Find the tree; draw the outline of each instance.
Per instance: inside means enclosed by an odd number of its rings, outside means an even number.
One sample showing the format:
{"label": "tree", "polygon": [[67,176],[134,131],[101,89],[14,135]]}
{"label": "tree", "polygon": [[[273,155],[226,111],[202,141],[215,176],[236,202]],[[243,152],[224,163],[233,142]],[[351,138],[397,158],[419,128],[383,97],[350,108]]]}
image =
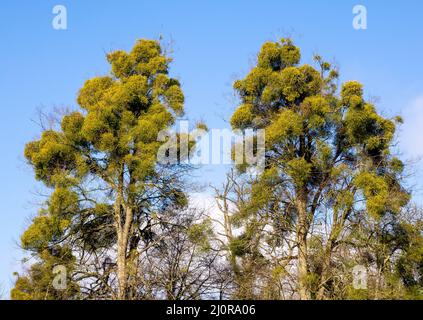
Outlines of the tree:
{"label": "tree", "polygon": [[[184,98],[179,81],[169,76],[170,59],[155,40],[139,40],[129,53],[119,50],[106,55],[112,73],[85,81],[78,95],[79,111],[62,111],[64,116],[48,118],[47,123],[57,126],[44,127],[40,138],[25,145],[25,155],[37,178],[48,190],[47,199],[21,237],[21,245],[36,261],[19,275],[10,296],[14,299],[185,299],[225,298],[250,299],[348,299],[421,298],[423,285],[423,246],[421,209],[407,206],[411,194],[403,187],[404,164],[390,152],[399,118],[388,119],[380,115],[372,103],[364,99],[362,85],[356,81],[345,82],[338,91],[338,71],[319,56],[314,56],[317,67],[300,64],[300,51],[289,38],[277,42],[267,42],[261,48],[256,65],[245,78],[233,83],[241,101],[230,121],[233,128],[264,130],[266,137],[264,170],[251,170],[247,163],[237,164],[237,172],[231,171],[222,189],[215,189],[218,212],[193,208],[189,203],[187,177],[191,167],[183,161],[194,144],[188,136],[163,134],[163,130],[173,126],[183,111]],[[358,265],[366,269],[369,276],[367,289],[353,287],[352,270]],[[55,285],[57,267],[65,271],[66,287],[58,289]],[[158,160],[159,155],[179,161],[167,163]]]}
{"label": "tree", "polygon": [[217,283],[216,278],[216,264],[219,252],[213,248],[210,240],[213,232],[209,218],[204,217],[203,212],[195,208],[189,208],[183,212],[177,211],[167,213],[167,221],[158,226],[159,230],[154,230],[155,237],[161,238],[153,245],[148,247],[139,257],[138,276],[137,283],[132,286],[143,295],[147,292],[147,299],[163,298],[170,300],[196,300],[204,298],[211,298],[215,296]]}
{"label": "tree", "polygon": [[366,267],[368,275],[367,290],[356,290],[347,285],[347,297],[378,299],[422,299],[423,277],[422,271],[423,261],[423,218],[421,209],[414,206],[408,206],[399,215],[387,214],[381,219],[376,220],[370,217],[361,217],[360,226],[350,237],[350,242],[342,244],[348,248],[349,255],[348,259],[353,259]]}
{"label": "tree", "polygon": [[[214,217],[217,227],[215,233],[218,237],[222,254],[226,258],[227,268],[230,272],[227,276],[229,284],[226,288],[226,295],[236,299],[287,299],[292,297],[294,292],[292,288],[293,283],[287,271],[295,258],[293,253],[294,247],[288,232],[284,229],[289,224],[283,223],[272,215],[267,215],[251,209],[251,195],[254,185],[254,178],[249,175],[239,175],[232,169],[227,175],[226,181],[221,189],[215,188],[216,195],[215,197],[217,206],[222,216]],[[262,189],[260,193],[266,193],[266,189]]]}
{"label": "tree", "polygon": [[[274,222],[283,222],[294,237],[297,254],[298,293],[301,299],[322,298],[327,296],[330,279],[332,257],[354,216],[364,215],[378,220],[389,214],[397,215],[409,200],[409,194],[401,185],[403,163],[391,154],[390,147],[393,141],[397,122],[401,122],[401,118],[387,119],[378,114],[374,105],[363,98],[363,86],[358,81],[350,81],[343,84],[341,90],[337,90],[338,71],[319,56],[315,56],[316,68],[306,64],[300,65],[300,51],[290,39],[283,39],[279,42],[268,42],[263,45],[258,55],[257,64],[244,79],[235,82],[234,87],[242,102],[231,118],[232,127],[236,129],[264,129],[266,134],[265,171],[258,176],[251,189],[250,205],[244,211],[247,215],[273,216]],[[311,255],[309,244],[312,237],[322,231],[322,225],[329,230],[326,237],[321,238],[321,254],[319,270],[312,271],[310,263]],[[245,170],[245,164],[238,169]]]}
{"label": "tree", "polygon": [[[28,271],[26,276],[17,274],[17,279],[14,287],[11,292],[11,298],[15,300],[65,300],[77,299],[80,295],[80,289],[77,283],[73,281],[68,275],[72,272],[74,268],[75,258],[69,248],[61,248],[56,246],[51,250],[46,249],[39,253],[39,261],[33,264]],[[54,267],[59,265],[66,267],[66,273],[64,276],[64,281],[66,281],[66,287],[62,290],[58,290],[54,286],[54,278],[61,275],[54,273]]]}
{"label": "tree", "polygon": [[79,266],[73,276],[88,296],[125,298],[129,296],[130,271],[134,264],[137,250],[147,245],[153,224],[157,223],[171,206],[174,210],[186,207],[187,201],[181,178],[183,165],[160,165],[155,157],[163,142],[157,141],[158,133],[174,124],[176,117],[183,113],[184,98],[179,81],[168,76],[170,59],[163,52],[158,42],[149,40],[139,40],[129,53],[119,50],[106,55],[111,67],[111,74],[87,80],[79,92],[77,101],[82,110],[67,114],[61,120],[60,128],[45,130],[39,140],[29,142],[25,148],[25,156],[34,170],[36,178],[52,191],[45,204],[21,238],[23,248],[41,257],[41,263],[33,266],[29,275],[33,279],[18,278],[13,296],[18,297],[20,292],[37,280],[35,274],[36,270],[51,266],[46,260],[45,252],[57,246],[70,248]]}

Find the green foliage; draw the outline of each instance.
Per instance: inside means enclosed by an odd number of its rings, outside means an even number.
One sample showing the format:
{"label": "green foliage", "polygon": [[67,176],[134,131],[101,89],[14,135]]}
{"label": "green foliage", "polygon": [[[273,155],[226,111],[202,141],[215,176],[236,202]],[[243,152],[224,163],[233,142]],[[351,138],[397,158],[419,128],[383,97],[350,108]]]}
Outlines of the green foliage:
{"label": "green foliage", "polygon": [[261,51],[258,57],[258,66],[262,68],[271,68],[274,70],[278,70],[283,69],[287,67],[296,65],[300,59],[300,52],[298,48],[293,44],[291,39],[281,39],[281,41],[276,43],[272,42],[266,42],[263,46]]}
{"label": "green foliage", "polygon": [[251,242],[251,237],[247,234],[243,234],[238,237],[233,238],[230,242],[229,244],[229,248],[231,252],[234,256],[243,256],[251,252],[249,248],[250,240]]}
{"label": "green foliage", "polygon": [[[256,230],[272,230],[268,243],[278,246],[287,232],[306,248],[313,232],[312,226],[326,215],[330,229],[326,242],[322,241],[319,249],[314,250],[312,244],[305,253],[306,257],[297,263],[304,274],[298,277],[299,285],[303,290],[303,297],[321,297],[324,290],[333,290],[335,283],[326,280],[331,269],[331,253],[339,245],[338,240],[349,233],[347,226],[351,219],[371,219],[381,220],[386,216],[399,214],[410,199],[410,195],[401,184],[404,165],[399,159],[392,156],[390,150],[393,143],[397,123],[402,119],[386,119],[378,113],[375,106],[364,99],[362,84],[356,81],[349,81],[343,84],[339,93],[337,87],[338,70],[319,56],[314,57],[317,68],[307,64],[300,65],[300,50],[289,40],[283,39],[275,43],[268,42],[263,45],[258,55],[257,64],[243,79],[235,81],[234,88],[240,99],[240,105],[233,115],[230,123],[234,129],[264,129],[266,138],[265,169],[253,180],[248,201],[235,216],[237,225]],[[236,239],[232,245],[235,253],[245,254],[243,239]],[[368,294],[352,290],[349,294],[351,298],[366,298]],[[248,164],[238,166],[245,172]],[[262,224],[257,228],[253,227],[258,221]],[[357,218],[356,214],[365,216]]]}
{"label": "green foliage", "polygon": [[240,106],[232,116],[230,121],[232,126],[238,128],[242,129],[247,128],[251,126],[254,120],[252,112],[252,106],[248,104],[247,104]]}
{"label": "green foliage", "polygon": [[[77,250],[90,253],[101,254],[116,247],[118,234],[124,234],[123,227],[126,218],[121,216],[123,212],[132,212],[128,217],[131,232],[124,241],[138,243],[133,239],[144,239],[140,225],[147,222],[152,211],[164,214],[170,209],[185,208],[189,202],[179,183],[179,176],[176,169],[160,167],[157,161],[157,153],[163,142],[157,140],[159,132],[172,126],[183,112],[184,98],[179,81],[168,76],[170,58],[163,53],[159,43],[151,40],[139,40],[129,53],[120,50],[109,53],[107,59],[111,67],[111,74],[104,76],[96,77],[86,81],[78,93],[77,100],[81,110],[64,115],[57,130],[45,130],[39,139],[28,143],[25,148],[25,157],[34,170],[36,178],[52,190],[50,196],[21,238],[22,246],[39,257],[40,261],[33,265],[27,276],[18,278],[13,296],[23,298],[39,298],[38,293],[27,292],[46,289],[51,278],[51,267],[55,262],[44,253],[59,244],[69,244]],[[47,298],[55,298],[45,292]]]}
{"label": "green foliage", "polygon": [[288,175],[292,178],[293,181],[296,186],[301,187],[306,184],[310,177],[311,171],[312,168],[310,163],[309,163],[303,158],[296,158],[287,162],[287,171]]}
{"label": "green foliage", "polygon": [[[88,157],[93,149],[108,154],[110,160],[114,159],[118,161],[124,156],[130,154],[126,159],[126,164],[142,178],[145,170],[152,174],[156,154],[160,144],[156,142],[158,132],[173,124],[176,115],[180,115],[183,110],[184,97],[178,81],[167,76],[169,59],[163,56],[157,41],[140,40],[129,54],[119,51],[109,54],[108,59],[111,64],[113,77],[100,77],[88,80],[80,91],[77,100],[86,113],[75,112],[65,116],[61,124],[62,132],[45,131],[40,140],[28,143],[25,149],[25,156],[34,167],[38,179],[52,186],[65,176],[82,177],[88,173],[92,159]],[[111,168],[116,163],[110,163]]]}
{"label": "green foliage", "polygon": [[[39,255],[39,261],[32,265],[26,275],[22,275],[16,274],[17,278],[15,286],[11,291],[11,299],[16,300],[64,300],[77,299],[79,296],[80,290],[78,286],[72,279],[72,274],[74,267],[75,258],[69,249],[64,247],[55,247],[54,252],[50,250],[43,250]],[[58,265],[66,268],[66,289],[55,289],[53,285],[53,280],[58,275],[53,273],[54,267]]]}
{"label": "green foliage", "polygon": [[267,127],[266,132],[266,145],[272,146],[278,143],[283,143],[287,141],[291,137],[294,135],[299,135],[302,131],[302,117],[293,111],[288,109],[289,110],[282,109],[275,117],[271,124]]}
{"label": "green foliage", "polygon": [[[303,298],[342,297],[353,299],[384,298],[421,298],[423,255],[422,224],[399,219],[411,196],[402,185],[403,162],[390,154],[397,126],[403,120],[383,118],[374,105],[365,100],[362,83],[350,80],[337,89],[338,70],[319,56],[314,57],[317,67],[300,63],[301,53],[289,38],[276,42],[265,42],[258,55],[257,64],[244,78],[233,83],[241,102],[229,121],[234,129],[264,129],[266,138],[265,165],[263,171],[254,176],[246,189],[232,181],[236,196],[234,212],[224,218],[229,243],[225,244],[239,289],[235,297],[257,297],[253,287],[258,280],[267,279],[261,293],[266,297],[282,297],[275,292],[289,271],[291,259],[298,259],[298,284]],[[103,268],[104,275],[88,273],[91,280],[102,285],[93,295],[109,290],[105,297],[111,297],[108,271],[117,273],[119,298],[135,297],[155,289],[136,286],[152,275],[151,266],[139,257],[154,251],[156,261],[165,261],[179,281],[185,282],[190,266],[173,267],[180,257],[190,257],[202,266],[211,269],[207,254],[212,251],[213,230],[211,220],[196,220],[176,214],[189,206],[179,168],[157,164],[158,149],[169,142],[178,150],[185,135],[178,135],[175,141],[156,141],[160,132],[174,125],[177,117],[183,114],[184,97],[179,80],[168,76],[171,59],[165,55],[157,41],[139,40],[130,52],[119,50],[107,54],[111,74],[86,81],[78,94],[77,101],[81,110],[64,115],[57,130],[45,130],[39,139],[28,143],[24,154],[38,179],[52,192],[21,237],[21,245],[37,259],[24,276],[19,274],[11,295],[13,299],[73,299],[83,296],[72,271],[85,267],[81,257],[86,254],[98,257],[116,249],[119,259],[110,269]],[[371,283],[369,290],[356,290],[339,275],[352,268],[357,257],[367,265],[373,265],[385,287]],[[69,285],[65,291],[52,290],[53,267],[60,264],[68,269]],[[326,237],[314,234],[314,227],[323,217],[329,230]],[[340,246],[355,257],[332,257]],[[160,284],[175,298],[175,283]],[[240,236],[233,236],[228,224],[243,230]],[[240,172],[245,173],[249,164],[238,165]],[[207,126],[199,122],[197,129],[207,131]],[[138,265],[151,274],[139,274]],[[280,256],[288,248],[295,251]]]}
{"label": "green foliage", "polygon": [[[390,210],[398,212],[408,201],[408,196],[398,183],[397,176],[402,172],[403,166],[401,161],[390,156],[390,149],[395,131],[395,123],[379,115],[373,105],[364,101],[362,85],[356,81],[345,82],[342,87],[339,98],[332,90],[338,74],[331,65],[318,56],[314,57],[322,70],[317,70],[309,65],[298,66],[300,53],[290,40],[283,39],[279,43],[264,43],[258,56],[258,63],[244,79],[235,82],[234,87],[241,99],[241,105],[232,116],[231,123],[233,128],[242,129],[249,127],[257,129],[265,129],[267,170],[273,170],[273,163],[277,163],[281,182],[289,178],[293,190],[307,189],[311,193],[323,183],[328,184],[337,182],[337,172],[354,177],[356,187],[364,193],[369,214],[376,216]],[[282,58],[287,51],[290,58]],[[340,169],[342,165],[346,165],[347,169]],[[345,201],[351,202],[351,195]],[[342,200],[338,198],[338,206]],[[351,206],[343,205],[344,209]],[[326,181],[330,177],[334,180]]]}
{"label": "green foliage", "polygon": [[200,223],[194,224],[190,226],[189,225],[188,233],[187,233],[190,240],[191,241],[199,246],[202,251],[207,251],[211,249],[210,240],[210,239],[213,234],[212,224],[210,220],[206,219]]}
{"label": "green foliage", "polygon": [[26,231],[22,234],[21,241],[22,245],[25,249],[29,249],[38,250],[46,248],[51,241],[58,240],[63,234],[63,230],[66,226],[66,220],[59,220],[58,218],[49,216],[38,216],[33,219],[32,223]]}
{"label": "green foliage", "polygon": [[395,241],[401,246],[402,250],[401,255],[397,261],[395,267],[396,274],[401,280],[404,285],[407,289],[409,296],[421,299],[423,299],[423,237],[422,233],[423,227],[423,222],[419,220],[418,224],[402,223],[396,229]]}

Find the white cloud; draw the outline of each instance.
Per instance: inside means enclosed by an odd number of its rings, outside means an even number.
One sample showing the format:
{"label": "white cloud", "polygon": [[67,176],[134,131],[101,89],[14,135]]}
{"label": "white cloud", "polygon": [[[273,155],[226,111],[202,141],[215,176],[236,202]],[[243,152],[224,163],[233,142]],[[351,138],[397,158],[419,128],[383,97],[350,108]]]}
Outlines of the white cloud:
{"label": "white cloud", "polygon": [[211,209],[214,213],[217,210],[219,210],[216,205],[214,197],[212,195],[205,193],[193,193],[191,194],[190,195],[190,206],[197,209],[202,210],[210,211]]}
{"label": "white cloud", "polygon": [[405,160],[408,165],[407,175],[408,177],[407,182],[412,191],[413,201],[423,206],[423,157],[423,95],[411,101],[403,111],[404,124],[401,127],[400,133],[399,135],[400,149],[403,154],[402,160]]}
{"label": "white cloud", "polygon": [[415,158],[419,158],[423,156],[423,96],[420,96],[412,101],[405,109],[403,113],[404,123],[402,126],[400,136],[399,134],[401,150],[405,153],[407,157]]}
{"label": "white cloud", "polygon": [[[223,241],[225,240],[223,222],[224,224],[224,215],[217,204],[215,197],[207,193],[192,193],[190,196],[190,202],[189,207],[197,209],[204,212],[208,217],[212,219],[214,231],[219,237]],[[242,232],[242,228],[236,228],[233,226],[232,232],[234,236],[239,236]],[[231,215],[236,211],[234,206],[232,202],[228,203],[229,209]]]}

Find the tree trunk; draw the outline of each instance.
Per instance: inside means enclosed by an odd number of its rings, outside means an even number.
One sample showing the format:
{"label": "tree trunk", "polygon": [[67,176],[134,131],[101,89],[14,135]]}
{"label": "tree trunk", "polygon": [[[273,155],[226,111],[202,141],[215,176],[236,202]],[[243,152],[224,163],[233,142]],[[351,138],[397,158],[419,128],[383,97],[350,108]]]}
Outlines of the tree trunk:
{"label": "tree trunk", "polygon": [[336,212],[333,213],[333,223],[327,243],[325,248],[323,260],[322,270],[320,279],[319,288],[317,295],[317,299],[320,300],[327,298],[326,293],[326,288],[325,286],[331,276],[331,264],[333,252],[336,246],[336,243],[344,227],[346,219],[347,219],[351,211],[351,208],[347,208],[339,219]]}
{"label": "tree trunk", "polygon": [[132,209],[128,206],[125,210],[125,220],[120,222],[120,227],[118,231],[117,261],[117,267],[118,289],[118,299],[123,300],[127,299],[128,278],[127,265],[127,253],[129,238],[129,233],[132,225],[133,213]]}
{"label": "tree trunk", "polygon": [[317,300],[322,300],[326,298],[326,289],[325,285],[329,278],[330,274],[330,266],[332,255],[333,244],[332,240],[329,240],[327,245],[325,251],[323,259],[322,271],[320,279],[319,288],[317,295]]}
{"label": "tree trunk", "polygon": [[307,283],[308,270],[307,263],[307,242],[304,234],[300,233],[298,235],[298,280],[300,299],[303,300],[309,300],[310,296]]}
{"label": "tree trunk", "polygon": [[310,300],[310,294],[308,286],[308,274],[307,251],[307,241],[308,225],[307,208],[306,193],[302,192],[299,196],[297,205],[298,217],[297,232],[298,254],[298,281],[300,300]]}
{"label": "tree trunk", "polygon": [[118,290],[118,299],[121,300],[125,300],[126,298],[127,279],[126,252],[126,247],[127,241],[125,241],[124,236],[122,231],[118,235],[117,259],[117,268]]}

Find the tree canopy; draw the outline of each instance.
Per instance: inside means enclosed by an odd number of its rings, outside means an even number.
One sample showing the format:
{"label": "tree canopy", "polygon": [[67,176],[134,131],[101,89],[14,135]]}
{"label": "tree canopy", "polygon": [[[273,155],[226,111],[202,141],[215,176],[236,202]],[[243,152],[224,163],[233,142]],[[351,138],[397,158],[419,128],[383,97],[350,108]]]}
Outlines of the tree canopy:
{"label": "tree canopy", "polygon": [[[339,70],[319,56],[314,56],[314,65],[302,64],[300,50],[291,39],[263,43],[255,65],[244,78],[236,81],[233,86],[240,102],[230,119],[231,128],[243,131],[249,129],[265,131],[264,171],[250,172],[248,163],[237,163],[227,176],[227,180],[221,188],[215,187],[216,208],[200,208],[190,204],[190,165],[182,161],[175,163],[160,163],[157,156],[165,144],[174,146],[180,161],[184,156],[179,149],[183,137],[159,139],[159,133],[173,126],[184,111],[184,95],[179,81],[169,75],[170,58],[156,40],[138,40],[130,52],[119,50],[106,54],[111,70],[108,75],[87,80],[77,95],[78,110],[64,114],[57,126],[43,128],[40,138],[25,145],[25,156],[35,175],[48,191],[48,196],[21,237],[21,244],[34,260],[24,274],[19,274],[10,295],[14,299],[207,299],[211,298],[264,299],[422,299],[423,277],[423,211],[411,203],[411,191],[406,188],[404,173],[405,164],[392,152],[397,127],[402,121],[400,117],[386,118],[365,95],[363,85],[357,81],[348,81],[339,85]],[[368,273],[367,288],[354,286],[354,273],[357,266]],[[67,284],[64,289],[55,287],[57,265],[63,267]]]}
{"label": "tree canopy", "polygon": [[[362,85],[356,80],[343,83],[339,93],[337,87],[338,71],[319,56],[314,57],[317,68],[307,64],[300,65],[301,52],[289,38],[276,42],[268,42],[263,45],[257,57],[257,64],[245,78],[234,83],[234,87],[242,102],[231,118],[233,128],[241,129],[250,128],[266,130],[265,171],[252,183],[250,203],[240,211],[244,216],[257,215],[246,227],[245,237],[254,237],[262,226],[256,220],[271,215],[271,223],[282,221],[294,237],[298,253],[298,287],[300,298],[324,297],[327,291],[332,254],[340,244],[342,233],[349,228],[349,223],[356,216],[369,216],[377,221],[389,214],[397,215],[411,198],[402,185],[403,163],[396,157],[392,155],[390,150],[399,118],[388,119],[380,115],[373,104],[364,98]],[[310,237],[317,233],[317,224],[323,220],[330,229],[328,237],[322,240],[323,259],[320,274],[313,274],[310,265]]]}
{"label": "tree canopy", "polygon": [[[111,67],[111,75],[96,77],[85,82],[76,99],[82,110],[66,114],[62,119],[58,130],[48,129],[43,131],[40,139],[28,143],[25,148],[25,156],[34,170],[36,178],[52,190],[50,197],[21,238],[23,248],[42,255],[56,246],[73,248],[71,254],[78,254],[77,258],[88,263],[100,263],[93,261],[103,254],[114,255],[118,285],[118,291],[110,293],[122,299],[131,294],[128,288],[129,272],[139,246],[148,242],[152,236],[152,225],[160,223],[161,215],[172,208],[184,208],[187,203],[177,169],[158,165],[156,155],[163,142],[157,141],[158,132],[174,124],[176,117],[183,113],[184,97],[179,81],[167,75],[171,59],[164,54],[158,42],[150,40],[139,40],[129,53],[119,50],[106,55]],[[24,280],[20,279],[14,293],[19,297],[18,289]],[[92,277],[87,270],[85,277]]]}

